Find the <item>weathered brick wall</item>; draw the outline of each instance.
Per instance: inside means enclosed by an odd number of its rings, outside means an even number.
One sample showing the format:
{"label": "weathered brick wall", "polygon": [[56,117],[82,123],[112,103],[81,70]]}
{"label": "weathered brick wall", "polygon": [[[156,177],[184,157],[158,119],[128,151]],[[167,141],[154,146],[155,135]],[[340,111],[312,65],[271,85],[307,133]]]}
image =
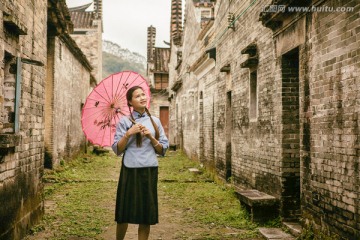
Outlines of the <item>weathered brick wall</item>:
{"label": "weathered brick wall", "polygon": [[178,72],[176,68],[179,63],[178,54],[182,50],[180,46],[176,46],[172,40],[171,43],[171,49],[170,53],[168,66],[169,74],[169,100],[170,98],[169,107],[169,144],[172,146],[179,146],[180,144],[178,130],[177,119],[178,109],[177,104],[178,106],[176,99],[177,93],[172,90],[171,89],[171,88],[178,79]]}
{"label": "weathered brick wall", "polygon": [[88,31],[86,35],[72,34],[71,36],[75,41],[87,58],[91,64],[93,68],[92,73],[98,83],[102,80],[102,25],[102,20],[93,20],[94,24],[93,29],[85,29]]}
{"label": "weathered brick wall", "polygon": [[[219,175],[224,178],[231,176],[237,184],[269,193],[281,200],[281,217],[288,218],[301,217],[308,220],[322,230],[329,233],[337,233],[347,239],[359,239],[359,184],[359,101],[359,21],[360,3],[356,1],[323,1],[321,6],[336,7],[354,7],[352,12],[294,14],[286,16],[282,31],[275,32],[263,26],[259,19],[259,14],[271,1],[257,1],[257,2],[243,13],[251,1],[218,2],[215,8],[214,37],[212,43],[216,48],[216,68],[197,78],[191,68],[205,47],[196,39],[200,31],[199,26],[194,19],[194,9],[191,1],[187,1],[186,19],[184,28],[183,57],[182,67],[179,73],[172,69],[176,66],[173,52],[169,68],[171,81],[183,79],[183,86],[177,91],[171,106],[176,116],[172,121],[174,139],[179,138],[181,145],[189,156],[198,156],[200,160],[216,167]],[[256,44],[259,64],[248,68],[240,67],[249,56],[240,52],[252,43]],[[256,117],[250,117],[251,91],[250,76],[255,70],[257,78],[257,104]],[[227,28],[227,15],[229,11],[239,17],[235,24],[235,31]],[[221,72],[228,64],[231,70],[225,74]],[[189,121],[197,116],[197,122]],[[302,209],[300,213],[300,198]]]}
{"label": "weathered brick wall", "polygon": [[200,107],[199,114],[201,113],[199,122],[200,134],[202,142],[198,143],[203,145],[199,149],[200,160],[204,163],[211,168],[215,168],[215,143],[219,144],[218,138],[215,134],[216,115],[216,108],[215,103],[217,100],[217,80],[214,76],[214,69],[205,76],[200,83],[200,89],[202,93],[202,102],[200,99]]}
{"label": "weathered brick wall", "polygon": [[[183,135],[183,148],[189,157],[198,159],[198,137],[199,139],[198,130],[198,95],[197,88],[195,87],[191,89],[188,89],[187,93],[182,95],[181,102],[181,119]],[[192,81],[190,79],[186,79],[184,85],[188,81]],[[195,80],[194,78],[191,79]]]}
{"label": "weathered brick wall", "polygon": [[[199,142],[198,127],[198,92],[197,87],[198,83],[193,73],[186,73],[192,63],[194,63],[201,53],[197,42],[195,36],[200,32],[200,25],[196,24],[194,28],[184,28],[184,44],[186,41],[188,48],[182,50],[182,59],[187,61],[182,63],[178,71],[173,71],[178,62],[177,59],[177,51],[181,50],[174,46],[172,46],[172,52],[170,58],[170,66],[174,66],[171,70],[169,66],[169,85],[171,87],[176,81],[181,80],[182,82],[182,86],[174,95],[174,92],[172,101],[174,101],[175,108],[170,110],[170,144],[174,141],[192,158],[198,158],[198,146]],[[194,12],[189,11],[186,16],[186,21],[192,23],[196,23],[196,17]],[[194,9],[194,5],[190,3],[189,8]],[[172,137],[172,133],[176,132],[176,137]]]}
{"label": "weathered brick wall", "polygon": [[313,13],[309,21],[311,28],[309,28],[307,48],[309,52],[309,64],[310,106],[306,113],[309,117],[310,142],[308,147],[310,153],[305,152],[302,156],[302,194],[303,208],[305,217],[312,219],[320,228],[338,233],[346,239],[360,239],[360,218],[359,189],[360,185],[359,170],[359,118],[360,106],[359,102],[360,70],[360,32],[359,28],[360,22],[360,1],[352,1],[325,1],[322,6],[335,7],[354,7],[353,11],[347,13],[343,12],[333,13]]}
{"label": "weathered brick wall", "polygon": [[89,93],[90,75],[89,70],[85,68],[67,47],[67,45],[58,38],[54,38],[54,45],[53,85],[53,99],[52,112],[53,116],[52,123],[51,142],[49,143],[51,150],[53,164],[57,165],[61,159],[70,157],[79,151],[86,141],[82,130],[81,121],[81,108],[84,103],[86,98]]}
{"label": "weathered brick wall", "polygon": [[149,110],[151,114],[151,115],[155,116],[159,118],[160,116],[160,107],[167,107],[169,106],[168,95],[165,93],[167,92],[154,92],[152,93],[151,94],[151,101]]}
{"label": "weathered brick wall", "polygon": [[[180,74],[183,80],[183,88],[182,92],[178,93],[179,107],[179,114],[181,119],[182,139],[182,147],[189,156],[194,159],[199,159],[209,166],[215,167],[214,158],[214,132],[212,127],[214,124],[214,87],[214,76],[209,73],[211,67],[206,68],[202,73],[197,63],[204,53],[204,47],[201,41],[197,39],[202,30],[199,16],[199,9],[194,5],[192,1],[187,1],[186,6],[186,23],[184,29],[184,47],[182,53],[183,62]],[[205,61],[202,66],[212,65],[209,62]]]}
{"label": "weathered brick wall", "polygon": [[[44,95],[45,67],[22,63],[22,67],[14,65],[15,69],[21,67],[21,90],[19,114],[19,132],[14,134],[14,126],[7,128],[6,133],[10,138],[16,135],[21,136],[19,143],[9,144],[14,147],[3,147],[1,152],[0,169],[0,239],[21,239],[29,228],[40,219],[43,213],[42,188],[41,177],[43,173],[44,145],[44,132],[43,111]],[[7,60],[4,60],[5,55],[15,57],[22,57],[46,63],[46,31],[47,1],[41,0],[35,0],[30,2],[26,0],[9,1],[5,0],[1,2],[2,6],[0,13],[0,54],[1,62],[0,77],[1,113],[3,117],[14,110],[10,108],[5,108],[3,102],[4,98],[16,100],[13,92],[5,92],[4,75],[15,79],[15,72],[9,72],[5,67]],[[4,12],[10,16],[20,29],[24,30],[27,34],[19,36],[16,29],[5,27],[4,20]],[[1,125],[10,120],[1,118]],[[0,133],[5,133],[3,126]],[[4,139],[2,134],[1,139]]]}
{"label": "weathered brick wall", "polygon": [[[244,12],[235,25],[235,31],[228,29],[223,35],[223,32],[227,25],[227,19],[215,18],[215,26],[220,26],[216,30],[216,36],[222,36],[216,43],[217,58],[216,63],[216,72],[219,72],[221,68],[227,64],[231,65],[231,89],[227,88],[225,78],[219,77],[217,89],[219,98],[216,103],[218,111],[216,115],[216,136],[220,139],[216,149],[217,157],[216,161],[224,175],[226,162],[225,127],[225,107],[227,91],[231,90],[232,110],[231,159],[231,175],[236,182],[245,186],[261,190],[279,197],[281,191],[280,187],[281,163],[281,138],[280,134],[281,128],[281,106],[276,103],[280,100],[278,91],[282,82],[276,82],[273,74],[276,70],[275,65],[274,46],[271,40],[271,31],[263,27],[258,20],[259,9],[264,6],[265,2],[258,2],[246,11],[247,4],[234,2],[230,7],[238,14]],[[250,72],[257,70],[257,116],[254,120],[249,117]],[[259,65],[254,69],[244,68],[240,66],[249,56],[240,52],[252,43],[256,44],[259,57]],[[221,4],[218,11],[218,16],[227,15],[227,4]]]}

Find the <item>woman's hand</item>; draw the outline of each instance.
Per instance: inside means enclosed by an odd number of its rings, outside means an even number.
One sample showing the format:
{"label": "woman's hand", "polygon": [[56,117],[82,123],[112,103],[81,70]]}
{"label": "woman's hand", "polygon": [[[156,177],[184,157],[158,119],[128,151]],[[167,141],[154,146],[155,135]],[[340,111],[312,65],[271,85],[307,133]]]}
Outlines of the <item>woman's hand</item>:
{"label": "woman's hand", "polygon": [[117,144],[117,148],[118,152],[123,152],[125,149],[129,139],[131,135],[137,134],[138,133],[142,133],[142,131],[144,127],[140,124],[135,124],[129,129]]}
{"label": "woman's hand", "polygon": [[144,135],[149,139],[150,139],[151,143],[154,148],[156,153],[161,154],[162,154],[162,144],[160,144],[160,143],[151,133],[149,129],[143,126],[142,133]]}
{"label": "woman's hand", "polygon": [[134,125],[128,130],[126,134],[128,135],[129,138],[132,135],[139,133],[141,133],[145,127],[143,125],[139,124],[136,124]]}
{"label": "woman's hand", "polygon": [[145,135],[147,138],[151,139],[152,137],[151,133],[149,129],[143,126],[142,128],[142,132],[144,136]]}

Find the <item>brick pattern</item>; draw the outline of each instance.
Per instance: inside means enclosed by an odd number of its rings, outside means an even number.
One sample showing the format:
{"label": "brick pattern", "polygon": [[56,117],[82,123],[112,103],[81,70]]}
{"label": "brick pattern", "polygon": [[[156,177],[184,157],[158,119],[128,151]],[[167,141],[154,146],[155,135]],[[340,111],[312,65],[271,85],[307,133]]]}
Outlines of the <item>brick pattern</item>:
{"label": "brick pattern", "polygon": [[283,148],[281,161],[282,167],[282,202],[281,206],[282,216],[285,218],[293,218],[300,215],[300,142],[299,133],[300,129],[299,110],[299,49],[297,48],[288,53],[284,54],[281,59],[282,83],[282,94],[281,98],[282,104],[282,148]]}
{"label": "brick pattern", "polygon": [[310,216],[315,222],[320,222],[328,231],[332,231],[350,239],[360,238],[359,180],[359,121],[358,117],[360,109],[359,101],[360,61],[359,41],[360,33],[359,28],[360,20],[359,16],[360,6],[359,1],[343,1],[339,2],[327,1],[322,5],[334,7],[354,7],[354,11],[347,13],[333,13],[329,14],[315,13],[312,17],[312,28],[309,32],[309,40],[308,47],[309,51],[310,107],[308,113],[310,117],[310,156],[305,155],[307,161],[302,170],[303,174],[302,182],[308,183],[301,194],[307,207],[303,211]]}
{"label": "brick pattern", "polygon": [[59,164],[60,160],[70,157],[79,152],[84,147],[85,139],[82,131],[81,120],[81,108],[89,92],[90,78],[89,70],[84,67],[76,58],[67,47],[58,37],[48,41],[53,41],[53,48],[49,47],[49,51],[54,55],[48,58],[54,59],[47,65],[51,68],[48,70],[49,76],[47,82],[48,90],[45,105],[46,109],[46,134],[46,149],[50,159],[45,159],[47,166],[54,166]]}
{"label": "brick pattern", "polygon": [[[274,83],[275,77],[273,73],[275,68],[274,53],[270,48],[274,46],[269,39],[271,36],[271,32],[264,28],[258,20],[257,9],[261,8],[263,3],[257,3],[255,6],[244,13],[241,19],[241,23],[235,26],[236,31],[230,30],[226,31],[218,42],[216,50],[217,52],[217,58],[216,63],[218,72],[222,66],[230,63],[231,67],[232,89],[233,130],[231,138],[232,146],[232,176],[235,182],[244,186],[260,190],[276,196],[280,195],[281,189],[276,188],[280,183],[281,162],[278,161],[281,157],[281,137],[280,133],[281,129],[280,125],[281,121],[281,107],[276,104],[277,92],[281,83]],[[240,65],[248,58],[247,54],[241,54],[241,50],[252,43],[257,45],[259,57],[259,63],[257,69],[257,118],[254,119],[250,118],[250,72],[255,69],[241,68]],[[225,147],[224,140],[225,134],[221,126],[217,127],[219,139],[219,146],[216,150],[218,158],[225,164]],[[219,100],[217,105],[224,106],[226,92],[225,88],[226,82],[219,78],[217,85]],[[233,4],[231,7],[238,10],[238,14],[244,11],[246,6]],[[222,26],[226,26],[226,18],[221,22],[215,18],[215,25]],[[226,6],[220,6],[218,16],[226,14]],[[223,28],[215,29],[216,35],[221,36]],[[255,35],[259,31],[262,35]],[[221,112],[219,116],[224,115]]]}
{"label": "brick pattern", "polygon": [[168,107],[169,105],[168,97],[166,92],[155,92],[151,93],[151,101],[149,110],[151,114],[151,115],[155,116],[159,118],[160,116],[160,107]]}
{"label": "brick pattern", "polygon": [[[196,20],[196,9],[191,0],[186,2],[185,22],[182,47],[172,46],[169,68],[170,87],[177,81],[182,80],[182,87],[175,92],[170,106],[171,116],[170,140],[180,145],[190,157],[199,159],[209,167],[215,169],[220,177],[227,178],[227,144],[229,136],[226,132],[226,124],[230,115],[232,124],[231,139],[231,175],[236,184],[243,187],[254,188],[280,198],[282,218],[301,217],[329,234],[336,233],[347,239],[356,239],[360,237],[359,192],[360,188],[359,167],[359,78],[360,3],[353,1],[323,1],[321,6],[336,7],[354,7],[352,12],[346,12],[295,14],[284,22],[288,24],[294,15],[299,17],[291,27],[284,28],[282,32],[275,32],[259,23],[259,13],[272,1],[258,1],[245,12],[251,1],[243,2],[239,1],[217,2],[215,6],[215,20],[211,30],[214,34],[211,42],[204,48],[206,36],[198,37],[201,31],[200,26]],[[258,101],[257,118],[253,121],[249,116],[250,69],[239,66],[249,57],[240,51],[251,43],[255,43],[258,49],[257,84]],[[209,47],[216,47],[216,66],[197,78],[196,69],[189,70]],[[227,29],[227,11],[233,11],[238,20],[235,24],[235,30]],[[227,91],[231,91],[231,101],[232,115],[226,114]],[[230,65],[230,85],[221,68]],[[178,66],[175,53],[180,50],[182,54],[182,64]],[[296,56],[291,55],[291,49],[297,49]]]}
{"label": "brick pattern", "polygon": [[[18,135],[21,136],[19,145],[1,150],[0,173],[0,223],[0,239],[21,239],[26,232],[27,227],[39,220],[43,212],[43,204],[41,195],[43,186],[41,180],[43,172],[44,146],[44,126],[43,113],[45,71],[45,67],[31,65],[23,63],[21,69],[21,87],[22,91],[21,96],[19,114],[20,129]],[[0,59],[4,59],[5,52],[15,57],[24,57],[46,63],[46,34],[47,1],[41,0],[28,1],[24,0],[12,1],[5,0],[1,3],[3,7],[0,12],[0,20],[3,24],[4,12],[10,15],[19,28],[26,30],[26,35],[18,35],[15,28],[8,28],[0,23]],[[0,99],[3,100],[5,96],[4,79],[5,75],[9,76],[9,72],[5,69],[2,61],[0,71]],[[4,105],[2,100],[0,104],[1,117],[4,117]],[[13,128],[7,133],[14,137]],[[1,124],[5,120],[1,118]]]}
{"label": "brick pattern", "polygon": [[[48,30],[47,18],[57,18],[50,25],[58,22],[60,15],[47,12],[61,7],[66,12],[66,5],[62,2],[48,6],[48,1],[40,0],[28,1],[22,0],[12,1],[1,2],[0,21],[5,24],[0,24],[0,57],[1,61],[0,78],[0,142],[1,146],[0,157],[0,239],[22,239],[32,225],[37,223],[43,214],[43,204],[42,197],[43,187],[41,179],[44,171],[44,160],[56,158],[51,164],[57,164],[62,158],[71,156],[82,148],[85,139],[81,129],[81,106],[89,92],[90,78],[90,67],[88,62],[73,40],[64,35],[63,28],[55,26]],[[16,100],[14,88],[16,68],[21,68],[21,91],[20,98]],[[19,132],[15,132],[15,121],[13,117],[15,110],[14,102],[19,100]],[[23,62],[21,66],[16,64],[16,57],[43,63],[44,67]],[[68,22],[64,22],[61,26],[65,27]],[[55,37],[51,34],[60,34]],[[99,55],[99,52],[93,53]]]}
{"label": "brick pattern", "polygon": [[98,84],[102,79],[102,21],[93,19],[93,27],[89,29],[86,35],[76,34],[77,35],[72,34],[71,36],[84,54],[91,64],[93,68],[92,73]]}

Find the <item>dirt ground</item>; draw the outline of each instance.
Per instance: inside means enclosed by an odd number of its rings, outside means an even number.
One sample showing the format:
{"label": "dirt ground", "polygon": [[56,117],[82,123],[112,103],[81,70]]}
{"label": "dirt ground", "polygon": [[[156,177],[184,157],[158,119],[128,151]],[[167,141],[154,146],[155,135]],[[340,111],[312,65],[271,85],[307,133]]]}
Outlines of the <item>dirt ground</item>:
{"label": "dirt ground", "polygon": [[[186,223],[181,218],[181,213],[179,209],[175,209],[162,201],[159,204],[159,214],[160,220],[159,224],[152,226],[149,239],[152,240],[162,240],[185,239],[192,239],[196,240],[205,239],[230,239],[232,240],[239,239],[238,235],[241,234],[241,230],[214,226],[208,227],[195,223]],[[100,240],[116,240],[116,223],[114,222],[111,226],[105,227],[104,232],[94,239]],[[43,231],[28,237],[25,240],[41,240],[56,239],[53,232]],[[137,225],[129,224],[127,233],[125,239],[133,240],[137,239]],[[68,240],[89,240],[93,238],[81,237],[73,237]],[[47,207],[48,211],[55,206],[53,202],[47,202]],[[243,238],[241,239],[258,240],[263,238]],[[209,235],[209,237],[205,237],[204,235]],[[110,208],[115,206],[112,204]],[[216,235],[219,237],[214,238]]]}
{"label": "dirt ground", "polygon": [[[239,233],[240,235],[242,230],[223,227],[213,226],[208,227],[197,223],[187,223],[181,219],[182,211],[166,204],[166,199],[159,199],[159,224],[155,225],[151,227],[150,235],[149,239],[154,240],[190,239],[198,240],[203,239],[239,239]],[[116,225],[115,223],[107,229],[104,233],[100,235],[100,239],[115,240]],[[130,224],[126,235],[125,239],[137,239],[137,225]],[[263,238],[245,238],[251,240],[259,240]],[[216,235],[219,237],[214,238]],[[210,235],[207,237],[204,235]]]}

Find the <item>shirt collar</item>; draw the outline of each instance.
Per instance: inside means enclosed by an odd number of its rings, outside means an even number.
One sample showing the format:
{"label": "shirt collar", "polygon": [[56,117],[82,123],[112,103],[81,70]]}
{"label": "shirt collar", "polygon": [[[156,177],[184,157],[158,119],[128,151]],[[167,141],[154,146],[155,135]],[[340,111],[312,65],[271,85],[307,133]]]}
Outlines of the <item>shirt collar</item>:
{"label": "shirt collar", "polygon": [[147,116],[147,113],[145,112],[142,114],[141,114],[138,112],[134,110],[132,113],[132,114],[135,120],[136,119],[141,118]]}

